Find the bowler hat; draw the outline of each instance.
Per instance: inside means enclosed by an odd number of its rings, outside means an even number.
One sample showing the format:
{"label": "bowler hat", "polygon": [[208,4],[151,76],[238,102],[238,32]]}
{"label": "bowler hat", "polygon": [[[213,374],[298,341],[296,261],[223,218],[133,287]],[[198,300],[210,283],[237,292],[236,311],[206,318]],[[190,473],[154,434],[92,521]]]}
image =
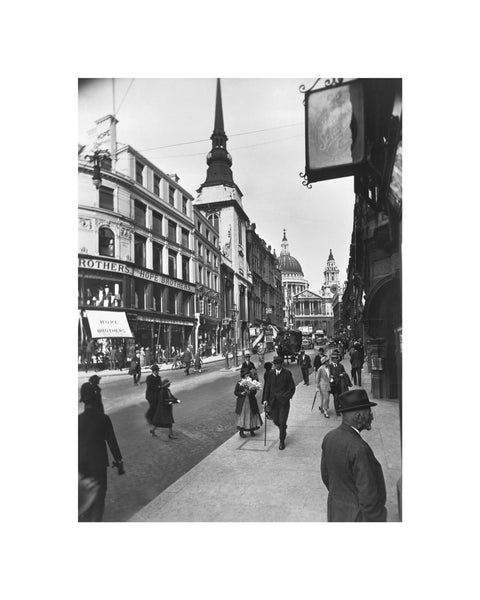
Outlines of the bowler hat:
{"label": "bowler hat", "polygon": [[273,356],[273,364],[282,364],[283,362],[283,358],[279,356],[275,356],[274,358]]}
{"label": "bowler hat", "polygon": [[369,401],[367,392],[363,389],[353,389],[340,394],[337,401],[337,412],[346,412],[378,405],[377,403]]}
{"label": "bowler hat", "polygon": [[329,361],[329,358],[327,356],[323,356],[322,358],[321,356],[321,361],[320,361],[322,365]]}
{"label": "bowler hat", "polygon": [[158,364],[154,364],[151,366],[151,370],[154,371],[159,371],[159,366]]}
{"label": "bowler hat", "polygon": [[97,375],[93,375],[89,378],[89,382],[90,382],[94,384],[99,382],[101,378]]}

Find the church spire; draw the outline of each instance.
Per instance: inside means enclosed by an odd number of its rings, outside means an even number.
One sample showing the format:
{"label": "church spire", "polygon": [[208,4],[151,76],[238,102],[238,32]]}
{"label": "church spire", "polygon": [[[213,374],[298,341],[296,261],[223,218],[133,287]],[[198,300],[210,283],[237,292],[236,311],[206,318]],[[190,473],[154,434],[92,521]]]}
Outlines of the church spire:
{"label": "church spire", "polygon": [[333,256],[331,248],[330,250],[330,255],[329,253],[328,261],[334,261],[334,257]]}
{"label": "church spire", "polygon": [[287,230],[283,229],[283,238],[281,244],[281,250],[280,254],[281,256],[290,255],[289,247],[288,242],[286,236],[286,231]]}
{"label": "church spire", "polygon": [[223,111],[220,80],[221,79],[217,79],[214,129],[210,138],[212,141],[212,150],[208,153],[206,161],[208,166],[206,179],[198,191],[205,187],[224,185],[228,187],[233,187],[238,189],[233,180],[233,176],[231,168],[232,164],[232,160],[230,155],[227,150],[227,137],[224,130]]}

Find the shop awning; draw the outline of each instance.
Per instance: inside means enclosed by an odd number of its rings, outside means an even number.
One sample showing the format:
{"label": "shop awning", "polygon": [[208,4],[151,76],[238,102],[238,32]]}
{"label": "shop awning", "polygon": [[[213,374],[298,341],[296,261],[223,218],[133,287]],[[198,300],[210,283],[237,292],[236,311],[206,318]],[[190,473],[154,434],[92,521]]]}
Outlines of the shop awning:
{"label": "shop awning", "polygon": [[92,338],[132,338],[133,336],[130,329],[125,312],[103,311],[91,311],[87,310],[85,313],[88,319]]}

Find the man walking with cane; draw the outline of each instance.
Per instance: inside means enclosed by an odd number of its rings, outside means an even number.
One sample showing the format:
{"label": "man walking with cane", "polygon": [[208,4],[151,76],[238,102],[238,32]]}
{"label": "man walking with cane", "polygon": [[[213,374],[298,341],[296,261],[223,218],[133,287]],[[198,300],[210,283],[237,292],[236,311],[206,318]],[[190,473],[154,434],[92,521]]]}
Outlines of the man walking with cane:
{"label": "man walking with cane", "polygon": [[287,426],[287,422],[290,406],[290,400],[293,396],[296,388],[291,371],[287,369],[283,368],[283,359],[279,356],[275,356],[273,360],[274,369],[270,370],[266,379],[263,401],[266,414],[270,413],[274,423],[279,429],[279,450],[285,449],[285,442]]}

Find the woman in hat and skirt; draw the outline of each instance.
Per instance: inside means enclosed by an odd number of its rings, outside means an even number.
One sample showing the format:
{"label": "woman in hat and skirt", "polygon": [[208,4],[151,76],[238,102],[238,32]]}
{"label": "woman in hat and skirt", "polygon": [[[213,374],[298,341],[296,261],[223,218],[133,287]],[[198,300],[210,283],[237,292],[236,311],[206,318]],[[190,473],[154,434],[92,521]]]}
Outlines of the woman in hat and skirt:
{"label": "woman in hat and skirt", "polygon": [[241,380],[236,384],[234,393],[237,398],[235,411],[237,416],[236,420],[236,424],[240,437],[245,438],[245,431],[249,431],[251,436],[255,435],[254,431],[260,428],[263,423],[260,414],[256,397],[256,393],[261,387],[258,381],[251,379],[248,367],[242,367],[241,372]]}
{"label": "woman in hat and skirt", "polygon": [[326,418],[329,418],[329,412],[328,414],[329,406],[330,382],[330,375],[328,365],[329,359],[326,355],[320,358],[320,366],[315,374],[315,383],[320,396],[320,404],[319,409]]}
{"label": "woman in hat and skirt", "polygon": [[176,439],[177,435],[173,431],[172,427],[174,422],[172,407],[174,403],[180,403],[180,400],[174,397],[170,390],[170,381],[166,378],[161,384],[158,402],[155,413],[152,419],[153,428],[151,431],[152,436],[156,436],[155,432],[156,428],[165,428],[169,429],[168,437],[171,439]]}

